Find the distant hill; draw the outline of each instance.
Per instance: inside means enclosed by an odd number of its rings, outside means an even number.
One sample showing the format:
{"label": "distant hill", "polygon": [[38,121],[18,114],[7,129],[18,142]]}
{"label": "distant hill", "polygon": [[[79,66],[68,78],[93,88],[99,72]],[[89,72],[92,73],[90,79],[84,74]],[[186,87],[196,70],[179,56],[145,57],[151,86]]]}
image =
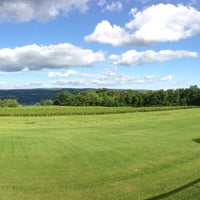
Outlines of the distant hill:
{"label": "distant hill", "polygon": [[12,98],[17,100],[21,105],[33,105],[40,101],[45,99],[49,99],[53,100],[56,94],[62,91],[67,90],[71,92],[88,90],[90,89],[80,89],[64,88],[60,89],[56,88],[57,89],[51,88],[53,89],[18,89],[4,90],[0,90],[0,99]]}

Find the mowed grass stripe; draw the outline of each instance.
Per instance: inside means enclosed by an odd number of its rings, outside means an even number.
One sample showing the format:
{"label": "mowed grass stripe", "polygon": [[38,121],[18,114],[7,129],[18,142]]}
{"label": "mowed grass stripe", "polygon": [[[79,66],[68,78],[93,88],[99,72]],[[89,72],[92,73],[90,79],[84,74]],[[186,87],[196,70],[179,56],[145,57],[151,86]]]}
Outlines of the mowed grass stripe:
{"label": "mowed grass stripe", "polygon": [[[3,199],[120,199],[145,199],[154,197],[172,191],[197,179],[200,178],[199,168],[200,164],[199,156],[200,146],[198,142],[200,126],[200,113],[198,109],[140,113],[134,113],[115,115],[77,116],[31,117],[27,118],[15,117],[1,117],[0,120],[0,192]],[[188,190],[194,200],[200,193],[196,190],[198,183],[192,186],[166,197],[170,199],[183,199]]]}

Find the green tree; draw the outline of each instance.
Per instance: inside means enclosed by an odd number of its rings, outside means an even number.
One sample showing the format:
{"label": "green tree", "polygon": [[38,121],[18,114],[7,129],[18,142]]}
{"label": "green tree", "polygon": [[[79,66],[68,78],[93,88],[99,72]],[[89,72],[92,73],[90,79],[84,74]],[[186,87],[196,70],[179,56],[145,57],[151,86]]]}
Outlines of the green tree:
{"label": "green tree", "polygon": [[74,98],[73,94],[68,91],[63,91],[59,93],[58,93],[55,98],[54,101],[54,103],[52,104],[56,105],[65,106],[69,106],[74,105]]}
{"label": "green tree", "polygon": [[187,95],[187,104],[190,105],[200,105],[200,89],[196,86],[198,85],[194,85],[190,86],[186,91]]}

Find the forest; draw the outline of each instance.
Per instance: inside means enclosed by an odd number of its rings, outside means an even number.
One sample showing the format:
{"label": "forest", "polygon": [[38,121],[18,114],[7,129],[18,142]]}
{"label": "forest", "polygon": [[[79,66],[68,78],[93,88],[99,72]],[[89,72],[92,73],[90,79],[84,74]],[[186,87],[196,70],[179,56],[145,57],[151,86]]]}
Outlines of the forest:
{"label": "forest", "polygon": [[[184,89],[179,89],[157,90],[153,91],[153,90],[144,91],[124,90],[99,89],[73,92],[67,91],[62,91],[57,94],[51,103],[55,105],[66,106],[106,106],[110,107],[127,106],[141,107],[150,106],[189,106],[193,105],[200,106],[200,90],[197,85],[193,85],[188,88]],[[49,101],[42,100],[40,103],[41,105],[50,104]]]}

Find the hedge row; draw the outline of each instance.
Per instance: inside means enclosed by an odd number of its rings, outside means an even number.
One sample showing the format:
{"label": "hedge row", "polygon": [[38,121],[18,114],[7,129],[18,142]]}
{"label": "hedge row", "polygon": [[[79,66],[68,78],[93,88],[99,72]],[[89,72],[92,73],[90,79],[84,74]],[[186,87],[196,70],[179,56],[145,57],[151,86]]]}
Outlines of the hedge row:
{"label": "hedge row", "polygon": [[60,106],[31,106],[29,107],[6,108],[0,108],[0,116],[25,116],[23,117],[30,116],[54,116],[75,115],[89,115],[110,114],[127,113],[138,112],[146,112],[159,111],[174,110],[181,109],[198,108],[195,106],[176,106],[156,107],[112,107],[88,106],[84,107]]}

